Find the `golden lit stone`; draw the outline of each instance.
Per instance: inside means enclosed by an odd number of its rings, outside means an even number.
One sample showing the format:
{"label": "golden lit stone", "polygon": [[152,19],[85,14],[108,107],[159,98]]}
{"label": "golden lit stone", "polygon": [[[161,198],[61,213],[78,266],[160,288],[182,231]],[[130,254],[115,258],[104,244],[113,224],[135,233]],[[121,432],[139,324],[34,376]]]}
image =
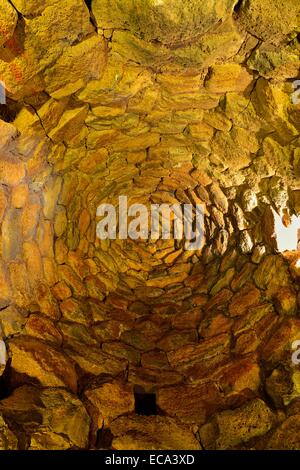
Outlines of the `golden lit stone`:
{"label": "golden lit stone", "polygon": [[300,325],[299,317],[300,181],[299,7],[298,0],[206,0],[65,0],[0,0],[0,450],[115,450],[148,450],[225,450],[299,449]]}

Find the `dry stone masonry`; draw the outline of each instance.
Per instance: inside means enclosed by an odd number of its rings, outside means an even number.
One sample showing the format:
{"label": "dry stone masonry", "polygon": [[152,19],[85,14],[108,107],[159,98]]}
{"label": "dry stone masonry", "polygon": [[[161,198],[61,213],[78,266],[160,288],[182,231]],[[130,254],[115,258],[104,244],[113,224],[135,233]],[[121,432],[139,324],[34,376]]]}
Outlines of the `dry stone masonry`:
{"label": "dry stone masonry", "polygon": [[[86,3],[82,0],[0,0],[0,79],[6,87],[6,104],[0,105],[0,449],[300,449],[300,367],[292,362],[293,342],[300,339],[300,252],[279,253],[274,214],[278,213],[287,229],[292,216],[300,217],[300,100],[296,99],[294,83],[299,76],[299,0],[94,0]],[[182,240],[99,240],[96,236],[96,208],[103,203],[117,204],[120,195],[127,195],[129,204],[203,204],[205,208],[205,243],[202,250],[186,251]]]}

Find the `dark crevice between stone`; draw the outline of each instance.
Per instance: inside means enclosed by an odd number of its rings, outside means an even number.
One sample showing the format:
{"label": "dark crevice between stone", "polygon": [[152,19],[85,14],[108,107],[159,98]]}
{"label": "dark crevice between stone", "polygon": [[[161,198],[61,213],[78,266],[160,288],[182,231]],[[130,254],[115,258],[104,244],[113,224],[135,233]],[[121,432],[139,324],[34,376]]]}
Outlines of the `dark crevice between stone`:
{"label": "dark crevice between stone", "polygon": [[2,400],[6,398],[8,398],[11,393],[11,389],[9,385],[10,381],[10,364],[11,360],[8,360],[4,371],[0,378],[0,400]]}
{"label": "dark crevice between stone", "polygon": [[85,0],[85,2],[89,10],[91,11],[92,5],[92,0]]}
{"label": "dark crevice between stone", "polygon": [[94,16],[92,10],[92,0],[85,0],[85,3],[88,9],[89,9],[90,15],[90,21],[96,31],[97,31],[97,24]]}
{"label": "dark crevice between stone", "polygon": [[144,416],[158,415],[157,414],[156,393],[136,393],[134,394],[135,398],[135,410],[136,414]]}
{"label": "dark crevice between stone", "polygon": [[244,2],[244,0],[238,0],[234,7],[234,11],[236,14],[240,14],[238,13],[240,12]]}
{"label": "dark crevice between stone", "polygon": [[113,439],[113,435],[108,427],[107,429],[103,428],[97,432],[97,439],[96,448],[104,450],[111,449]]}
{"label": "dark crevice between stone", "polygon": [[15,119],[18,111],[17,110],[15,107],[16,106],[10,106],[8,101],[7,104],[0,104],[0,119],[8,123],[13,122]]}

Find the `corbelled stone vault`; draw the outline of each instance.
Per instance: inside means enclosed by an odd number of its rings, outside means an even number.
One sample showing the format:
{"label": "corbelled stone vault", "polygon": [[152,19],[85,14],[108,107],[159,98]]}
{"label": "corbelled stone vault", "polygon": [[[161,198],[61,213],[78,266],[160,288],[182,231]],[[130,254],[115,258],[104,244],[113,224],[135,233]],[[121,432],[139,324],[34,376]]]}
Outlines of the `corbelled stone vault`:
{"label": "corbelled stone vault", "polygon": [[[0,449],[116,449],[300,449],[300,366],[294,341],[300,340],[300,253],[297,238],[300,227],[300,161],[299,0],[64,0],[0,0],[0,347]],[[128,204],[201,204],[204,209],[204,244],[200,250],[186,250],[183,239],[99,239],[96,234],[97,208],[102,203],[117,205],[120,196],[128,196]],[[290,237],[296,241],[284,251],[279,246]]]}

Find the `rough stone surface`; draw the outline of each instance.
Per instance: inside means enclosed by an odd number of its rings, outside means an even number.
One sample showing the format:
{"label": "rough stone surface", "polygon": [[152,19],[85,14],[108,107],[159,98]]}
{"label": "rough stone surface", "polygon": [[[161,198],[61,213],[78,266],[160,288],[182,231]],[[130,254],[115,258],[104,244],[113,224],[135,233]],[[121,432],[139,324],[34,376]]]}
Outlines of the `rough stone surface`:
{"label": "rough stone surface", "polygon": [[[300,275],[299,252],[300,178],[298,78],[299,68],[299,0],[206,0],[92,0],[0,0],[0,99],[0,133],[0,449],[86,449],[226,449],[299,448],[298,429],[300,386],[298,345],[300,338]],[[123,239],[119,237],[101,240],[97,236],[99,204],[119,205],[119,196],[128,196],[128,206],[139,204],[202,205],[204,218],[202,244],[190,251],[189,237]],[[280,246],[292,242],[284,252]]]}
{"label": "rough stone surface", "polygon": [[[231,411],[225,411],[218,414],[214,417],[213,423],[207,424],[200,429],[200,434],[204,442],[204,448],[226,449],[233,448],[240,444],[248,441],[258,436],[264,435],[271,429],[275,422],[275,417],[272,412],[265,404],[262,400],[257,399],[249,403],[242,408]],[[211,436],[209,430],[213,425],[217,437],[210,443]]]}
{"label": "rough stone surface", "polygon": [[167,450],[179,450],[183,449],[194,450],[200,450],[200,445],[191,431],[187,426],[179,425],[172,418],[155,416],[145,417],[137,416],[128,419],[121,417],[114,421],[111,427],[112,432],[114,436],[113,443],[113,447],[117,450]]}

